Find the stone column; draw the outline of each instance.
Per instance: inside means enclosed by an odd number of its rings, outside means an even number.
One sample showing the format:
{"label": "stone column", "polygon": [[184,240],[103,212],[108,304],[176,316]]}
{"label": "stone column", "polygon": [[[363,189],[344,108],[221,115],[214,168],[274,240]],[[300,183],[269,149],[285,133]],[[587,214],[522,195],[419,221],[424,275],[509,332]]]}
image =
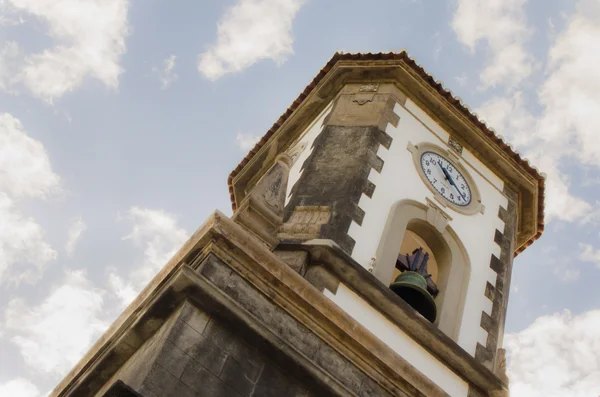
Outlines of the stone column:
{"label": "stone column", "polygon": [[405,103],[406,97],[392,84],[369,83],[369,84],[348,84],[342,90],[324,124],[324,128],[314,142],[311,154],[302,166],[303,170],[302,174],[291,190],[290,200],[285,209],[285,221],[280,234],[281,239],[304,240],[314,238],[331,239],[347,253],[351,253],[355,243],[347,233],[352,221],[361,224],[365,213],[358,205],[360,198],[363,193],[371,197],[376,186],[367,179],[372,168],[379,172],[384,165],[382,159],[377,156],[379,146],[390,147],[392,139],[384,130],[389,122],[396,126],[400,118],[392,110],[397,103]]}

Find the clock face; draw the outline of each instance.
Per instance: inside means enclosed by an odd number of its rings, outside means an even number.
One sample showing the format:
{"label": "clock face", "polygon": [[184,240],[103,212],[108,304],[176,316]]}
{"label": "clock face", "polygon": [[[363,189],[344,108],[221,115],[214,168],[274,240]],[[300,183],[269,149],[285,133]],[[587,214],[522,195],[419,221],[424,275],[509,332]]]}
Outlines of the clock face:
{"label": "clock face", "polygon": [[438,193],[447,200],[456,205],[462,207],[467,206],[471,203],[472,197],[471,189],[467,181],[463,175],[452,162],[439,154],[431,151],[426,151],[421,154],[420,164],[425,176],[429,182]]}

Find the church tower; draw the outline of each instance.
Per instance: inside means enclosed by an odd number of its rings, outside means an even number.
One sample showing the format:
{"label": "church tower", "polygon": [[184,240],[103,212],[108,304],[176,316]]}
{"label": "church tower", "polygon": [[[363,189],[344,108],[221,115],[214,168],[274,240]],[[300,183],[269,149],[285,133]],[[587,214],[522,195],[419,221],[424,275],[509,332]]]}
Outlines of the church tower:
{"label": "church tower", "polygon": [[502,344],[513,258],[535,241],[543,231],[544,177],[418,65],[405,52],[385,54],[336,54],[229,176],[233,217],[216,212],[191,237],[54,391],[51,396],[238,397],[406,396],[499,397],[509,396]]}

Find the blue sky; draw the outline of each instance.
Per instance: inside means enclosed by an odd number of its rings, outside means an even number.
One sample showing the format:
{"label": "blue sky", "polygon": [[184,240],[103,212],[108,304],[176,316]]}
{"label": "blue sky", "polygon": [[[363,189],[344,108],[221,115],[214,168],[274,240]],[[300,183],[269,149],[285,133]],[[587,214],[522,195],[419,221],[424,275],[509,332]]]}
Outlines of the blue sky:
{"label": "blue sky", "polygon": [[509,368],[514,396],[587,396],[600,394],[600,294],[596,291],[600,276],[599,194],[600,190],[600,95],[600,81],[596,67],[600,60],[600,0],[455,0],[443,1],[405,0],[344,1],[284,0],[163,1],[153,0],[0,0],[0,358],[0,395],[45,396],[120,312],[129,300],[215,208],[230,214],[226,178],[255,140],[270,127],[336,51],[369,52],[408,50],[409,54],[548,175],[546,232],[542,238],[517,258],[514,269],[505,343],[510,355]]}

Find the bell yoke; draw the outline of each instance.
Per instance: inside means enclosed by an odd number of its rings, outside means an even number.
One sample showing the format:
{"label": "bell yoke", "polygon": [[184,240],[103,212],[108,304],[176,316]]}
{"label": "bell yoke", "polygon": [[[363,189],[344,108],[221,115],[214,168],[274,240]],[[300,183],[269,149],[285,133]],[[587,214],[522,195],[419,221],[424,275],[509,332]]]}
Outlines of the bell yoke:
{"label": "bell yoke", "polygon": [[402,272],[390,286],[390,289],[429,321],[433,323],[437,316],[437,310],[434,297],[438,295],[439,290],[427,270],[427,263],[430,255],[423,251],[422,247],[413,251],[412,255],[399,255],[396,262],[396,268]]}

